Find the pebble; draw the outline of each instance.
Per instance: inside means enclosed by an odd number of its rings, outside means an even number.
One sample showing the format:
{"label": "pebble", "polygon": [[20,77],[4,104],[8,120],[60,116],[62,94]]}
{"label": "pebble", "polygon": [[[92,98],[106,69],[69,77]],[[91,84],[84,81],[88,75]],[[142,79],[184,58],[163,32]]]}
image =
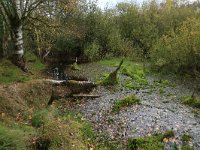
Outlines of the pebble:
{"label": "pebble", "polygon": [[[148,136],[152,135],[156,133],[163,133],[169,130],[173,130],[178,138],[178,147],[181,147],[180,141],[181,137],[184,133],[189,132],[192,137],[191,145],[194,145],[197,150],[200,149],[200,132],[200,128],[199,119],[195,118],[194,114],[192,112],[192,108],[180,104],[179,100],[181,96],[191,93],[191,90],[186,88],[184,84],[177,84],[175,87],[167,88],[167,92],[171,94],[177,94],[171,96],[163,95],[165,94],[160,95],[159,92],[154,92],[150,94],[140,91],[136,94],[140,99],[142,104],[125,108],[117,114],[109,113],[112,106],[114,102],[120,98],[130,94],[135,94],[137,91],[125,89],[113,92],[108,92],[108,88],[100,87],[95,91],[99,94],[103,96],[102,97],[89,101],[84,101],[84,105],[77,105],[76,109],[80,110],[84,116],[93,123],[98,133],[103,133],[107,132],[112,139],[117,138],[117,139],[126,140],[129,138]],[[165,150],[173,150],[174,144],[176,144],[172,142],[165,145]],[[124,75],[119,78],[124,81],[126,78]],[[112,118],[112,122],[110,125],[107,120]],[[95,113],[94,117],[90,117],[92,113]],[[167,101],[169,103],[163,103],[163,101]],[[101,124],[101,127],[95,124]],[[159,87],[158,89],[153,89],[158,91],[159,91]],[[150,77],[147,79],[152,80]],[[105,68],[108,70],[110,68]]]}

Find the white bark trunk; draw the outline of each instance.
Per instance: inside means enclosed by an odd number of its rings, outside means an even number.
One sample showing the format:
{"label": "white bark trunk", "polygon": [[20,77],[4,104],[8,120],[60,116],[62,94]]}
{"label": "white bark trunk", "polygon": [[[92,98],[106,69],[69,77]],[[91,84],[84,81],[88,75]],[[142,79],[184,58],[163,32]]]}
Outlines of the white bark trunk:
{"label": "white bark trunk", "polygon": [[19,26],[15,28],[13,32],[14,32],[14,39],[15,37],[14,42],[15,42],[14,45],[15,43],[15,48],[14,55],[18,57],[18,58],[22,58],[22,57],[24,54],[23,42],[23,38],[22,25],[19,25]]}
{"label": "white bark trunk", "polygon": [[17,13],[17,17],[18,17],[16,22],[14,23],[15,27],[13,27],[14,37],[15,50],[14,54],[18,59],[22,58],[23,54],[24,56],[23,40],[22,22],[21,21],[22,14],[21,5],[21,1],[19,0],[15,0],[15,2]]}

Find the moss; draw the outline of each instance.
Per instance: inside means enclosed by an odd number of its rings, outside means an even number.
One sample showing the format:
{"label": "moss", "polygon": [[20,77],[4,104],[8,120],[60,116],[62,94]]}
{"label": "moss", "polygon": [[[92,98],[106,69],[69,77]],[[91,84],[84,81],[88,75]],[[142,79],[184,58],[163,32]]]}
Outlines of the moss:
{"label": "moss", "polygon": [[111,118],[108,118],[107,121],[110,125],[111,124],[115,121]]}
{"label": "moss", "polygon": [[184,142],[189,142],[190,141],[192,137],[188,134],[183,134],[181,140]]}
{"label": "moss", "polygon": [[122,108],[130,106],[135,104],[139,104],[140,102],[140,100],[134,95],[130,95],[126,97],[115,102],[112,108],[112,112],[119,112]]}
{"label": "moss", "polygon": [[189,143],[190,142],[192,138],[191,135],[187,134],[183,134],[181,138],[181,139],[183,143],[183,145],[182,150],[193,150],[193,147],[190,146]]}
{"label": "moss", "polygon": [[108,75],[108,76],[104,78],[102,82],[99,84],[105,85],[103,86],[107,86],[112,85],[110,86],[115,85],[117,85],[118,84],[117,73],[118,72],[114,72]]}
{"label": "moss", "polygon": [[194,148],[193,148],[188,145],[184,145],[181,150],[194,150]]}
{"label": "moss", "polygon": [[170,138],[175,136],[174,132],[171,130],[167,131],[165,134],[164,132],[163,138]]}
{"label": "moss", "polygon": [[170,130],[163,134],[159,134],[148,137],[140,138],[136,138],[130,139],[128,140],[127,149],[130,150],[136,150],[140,149],[151,150],[163,150],[164,148],[164,142],[163,144],[164,139],[174,137],[174,132]]}
{"label": "moss", "polygon": [[183,104],[198,108],[200,108],[200,98],[198,97],[184,96],[186,97],[182,97],[181,99]]}
{"label": "moss", "polygon": [[162,143],[163,137],[163,135],[161,134],[157,135],[155,135],[150,137],[142,138],[137,138],[129,139],[128,142],[127,146],[127,150],[137,150],[141,149],[150,150],[163,150],[164,148],[164,144]]}
{"label": "moss", "polygon": [[160,94],[164,94],[165,92],[166,91],[162,88],[160,88],[159,91]]}

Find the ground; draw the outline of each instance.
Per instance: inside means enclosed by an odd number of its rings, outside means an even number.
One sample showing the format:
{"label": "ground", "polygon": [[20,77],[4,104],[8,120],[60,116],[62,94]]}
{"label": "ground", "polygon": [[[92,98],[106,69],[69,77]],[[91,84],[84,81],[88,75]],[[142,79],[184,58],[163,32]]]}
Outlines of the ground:
{"label": "ground", "polygon": [[[110,89],[106,87],[100,86],[93,92],[102,96],[96,99],[83,100],[79,100],[76,104],[74,109],[81,111],[86,118],[92,122],[94,127],[99,134],[105,133],[106,132],[111,139],[123,141],[127,141],[128,138],[144,137],[166,132],[166,131],[171,130],[175,133],[175,137],[169,141],[165,143],[165,148],[168,149],[174,144],[181,148],[182,142],[181,138],[184,134],[188,134],[192,137],[190,143],[191,147],[195,147],[196,149],[200,149],[200,122],[198,112],[199,114],[199,110],[186,106],[181,103],[181,97],[192,94],[194,85],[198,84],[199,81],[194,79],[178,79],[174,76],[175,77],[160,77],[151,75],[147,75],[146,78],[148,82],[145,87],[143,86],[139,87],[135,89],[130,89],[123,86],[126,81],[130,81],[130,77],[120,75],[120,85],[116,90]],[[112,71],[116,68],[101,65],[97,64],[81,65],[81,70],[84,70],[85,74],[89,78],[94,81],[98,80],[99,74],[104,74]],[[122,98],[131,94],[135,94],[140,99],[141,103],[137,105],[129,106],[131,107],[123,108],[119,113],[112,113],[112,108],[114,103],[118,100]]]}
{"label": "ground", "polygon": [[[119,79],[117,86],[104,86],[100,85],[91,92],[101,96],[100,98],[92,99],[87,99],[83,98],[79,99],[63,98],[53,102],[52,106],[47,106],[53,90],[59,95],[63,96],[69,89],[64,86],[53,86],[44,80],[44,78],[52,78],[50,75],[46,76],[42,76],[43,79],[34,78],[23,81],[12,81],[0,84],[0,117],[1,121],[0,128],[3,132],[8,130],[12,131],[17,129],[12,126],[21,126],[16,128],[23,134],[27,133],[28,145],[32,145],[36,144],[38,150],[38,143],[48,146],[54,146],[54,149],[58,148],[69,149],[87,149],[88,147],[92,149],[134,149],[133,147],[152,150],[147,144],[158,146],[151,148],[156,149],[165,149],[170,150],[176,148],[181,148],[187,150],[200,148],[200,124],[199,109],[190,107],[181,103],[181,97],[191,95],[194,85],[198,85],[199,81],[195,79],[183,78],[181,79],[174,76],[163,76],[147,73],[143,70],[142,65],[126,61],[118,75]],[[111,63],[106,61],[94,63],[79,65],[80,70],[71,70],[70,67],[65,70],[66,75],[77,75],[98,83],[102,80],[110,73],[115,70],[121,60],[116,60]],[[128,97],[137,97],[138,102],[120,106],[121,103],[117,103],[119,107],[117,112],[112,111],[113,107],[118,101],[126,99]],[[170,133],[173,132],[173,136],[165,136],[159,134]],[[97,134],[93,133],[91,126],[92,126]],[[56,125],[57,130],[54,129]]]}

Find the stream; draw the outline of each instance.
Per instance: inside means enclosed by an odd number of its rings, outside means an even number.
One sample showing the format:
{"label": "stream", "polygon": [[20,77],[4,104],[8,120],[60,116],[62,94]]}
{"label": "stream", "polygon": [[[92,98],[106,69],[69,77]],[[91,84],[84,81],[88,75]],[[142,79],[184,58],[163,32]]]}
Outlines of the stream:
{"label": "stream", "polygon": [[[167,77],[170,84],[166,86],[162,87],[162,92],[159,87],[149,88],[133,90],[125,88],[121,86],[115,90],[111,90],[102,86],[98,86],[93,92],[102,96],[100,98],[92,99],[86,99],[78,100],[77,104],[74,107],[74,109],[80,111],[86,119],[90,121],[93,125],[98,134],[106,133],[113,140],[117,139],[125,142],[128,138],[143,137],[149,136],[153,135],[157,133],[163,133],[169,130],[173,130],[175,134],[175,138],[164,145],[166,150],[173,150],[173,144],[175,144],[179,147],[182,145],[181,140],[181,136],[186,133],[192,135],[192,140],[189,144],[197,150],[200,150],[200,117],[194,113],[194,109],[188,106],[181,104],[180,99],[182,96],[191,95],[193,88],[194,84],[198,85],[200,81],[192,80],[184,80],[171,78]],[[98,77],[99,74],[104,73],[112,72],[116,67],[111,67],[99,65],[94,63],[95,64],[84,64],[80,66],[81,68],[80,75],[88,77],[91,81],[95,81]],[[120,112],[116,113],[111,112],[111,109],[115,101],[120,99],[131,94],[135,94],[140,98],[141,104],[123,108]],[[123,84],[126,81],[131,79],[126,76],[120,74],[119,79],[120,80],[119,85]],[[156,80],[159,78],[149,76],[147,79],[150,85],[154,85]],[[79,72],[66,70],[65,73],[75,74],[79,74]]]}

